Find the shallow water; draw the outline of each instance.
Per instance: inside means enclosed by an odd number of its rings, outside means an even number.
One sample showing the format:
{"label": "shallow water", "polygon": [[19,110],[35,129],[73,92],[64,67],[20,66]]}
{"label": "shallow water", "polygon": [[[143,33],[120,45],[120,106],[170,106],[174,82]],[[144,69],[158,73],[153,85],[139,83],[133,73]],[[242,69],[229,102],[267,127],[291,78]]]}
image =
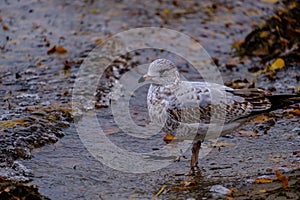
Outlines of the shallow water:
{"label": "shallow water", "polygon": [[[214,147],[209,154],[200,160],[200,172],[191,177],[183,175],[188,172],[189,164],[189,160],[182,158],[180,162],[170,162],[169,166],[150,173],[127,173],[113,169],[103,164],[93,157],[85,147],[80,139],[74,126],[66,130],[66,134],[63,138],[53,145],[48,145],[33,151],[34,158],[24,161],[25,166],[31,169],[34,175],[32,183],[38,185],[41,193],[53,199],[130,199],[134,197],[138,199],[150,199],[158,192],[163,185],[167,186],[165,191],[160,195],[158,199],[183,199],[192,198],[201,199],[201,197],[212,198],[213,193],[209,191],[212,186],[217,185],[222,185],[228,188],[237,187],[241,186],[246,183],[248,179],[254,178],[258,175],[263,174],[271,174],[266,169],[287,165],[294,162],[297,158],[292,152],[297,150],[297,142],[295,128],[300,125],[296,122],[282,122],[272,127],[268,134],[253,138],[243,137],[238,136],[219,139],[223,144],[220,151]],[[116,145],[127,150],[148,152],[152,150],[161,148],[165,145],[162,139],[162,135],[146,140],[137,139],[123,133],[117,133],[106,136]],[[109,129],[116,128],[110,118],[109,110],[104,109],[97,114],[106,124],[103,128]],[[195,180],[197,184],[190,188],[182,188],[181,182]],[[190,149],[183,154],[189,159],[190,154]],[[288,135],[282,135],[282,132],[291,133]],[[135,164],[129,162],[128,166]]]}

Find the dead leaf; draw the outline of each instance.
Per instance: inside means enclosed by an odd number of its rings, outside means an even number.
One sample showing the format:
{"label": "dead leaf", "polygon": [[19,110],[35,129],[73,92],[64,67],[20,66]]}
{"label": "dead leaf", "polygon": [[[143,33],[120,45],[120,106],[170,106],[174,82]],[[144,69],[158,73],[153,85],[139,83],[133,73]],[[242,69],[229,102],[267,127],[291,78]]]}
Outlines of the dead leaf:
{"label": "dead leaf", "polygon": [[300,34],[300,29],[295,29],[294,31]]}
{"label": "dead leaf", "polygon": [[[294,23],[297,23],[297,19],[289,18],[285,17],[284,19],[288,22],[286,23],[292,23],[290,24]],[[293,31],[298,32],[296,31],[297,29],[297,28]],[[298,43],[294,44],[295,45]]]}
{"label": "dead leaf", "polygon": [[220,141],[222,142],[216,142],[212,144],[212,146],[219,147],[231,147],[236,145],[233,143],[226,142]]}
{"label": "dead leaf", "polygon": [[280,31],[280,29],[277,25],[275,28],[279,36],[281,36]]}
{"label": "dead leaf", "polygon": [[299,116],[300,114],[300,109],[293,109],[295,110],[291,111],[292,114],[297,115]]}
{"label": "dead leaf", "polygon": [[289,9],[293,9],[297,7],[297,3],[295,2],[294,2],[289,5]]}
{"label": "dead leaf", "polygon": [[273,4],[278,2],[280,0],[262,0],[262,2],[267,3]]}
{"label": "dead leaf", "polygon": [[164,15],[168,16],[170,14],[170,10],[168,9],[164,9],[163,11]]}
{"label": "dead leaf", "polygon": [[293,155],[299,155],[300,153],[300,151],[293,151]]}
{"label": "dead leaf", "polygon": [[47,52],[48,55],[51,54],[55,53],[56,49],[56,46],[52,46],[54,47],[50,47]]}
{"label": "dead leaf", "polygon": [[4,192],[9,193],[11,189],[10,187],[6,187],[4,190]]}
{"label": "dead leaf", "polygon": [[100,38],[95,38],[95,42],[98,44],[100,44],[104,41]]}
{"label": "dead leaf", "polygon": [[194,180],[187,180],[180,182],[180,184],[182,186],[177,186],[168,188],[169,191],[184,191],[192,189],[195,185],[196,187],[196,181]]}
{"label": "dead leaf", "polygon": [[261,38],[265,38],[269,36],[269,32],[267,31],[262,31],[261,33],[260,31],[259,37]]}
{"label": "dead leaf", "polygon": [[166,186],[167,185],[163,185],[159,191],[152,197],[152,200],[154,200],[165,190]]}
{"label": "dead leaf", "polygon": [[275,71],[277,70],[285,67],[285,63],[283,59],[279,58],[277,58],[271,65],[267,67],[267,70],[270,71]]}
{"label": "dead leaf", "polygon": [[91,12],[91,14],[99,14],[100,12],[100,10],[98,9],[92,9]]}
{"label": "dead leaf", "polygon": [[2,25],[2,29],[6,31],[9,30],[8,25],[4,24]]}
{"label": "dead leaf", "polygon": [[56,50],[55,52],[61,54],[67,53],[67,49],[62,46],[58,46],[57,45]]}
{"label": "dead leaf", "polygon": [[119,132],[121,130],[118,128],[114,128],[116,129],[107,129],[103,131],[105,135],[109,135],[114,134]]}
{"label": "dead leaf", "polygon": [[194,180],[186,180],[188,181],[183,181],[180,183],[182,187],[191,187],[196,185],[196,181]]}
{"label": "dead leaf", "polygon": [[273,120],[273,118],[268,116],[269,115],[260,115],[256,117],[252,120],[255,124],[260,124],[268,121]]}
{"label": "dead leaf", "polygon": [[282,21],[280,17],[278,15],[274,15],[270,18],[276,19],[281,22]]}
{"label": "dead leaf", "polygon": [[268,191],[263,189],[258,191],[261,193],[266,193]]}
{"label": "dead leaf", "polygon": [[281,181],[283,189],[287,189],[289,186],[288,182],[288,178],[286,176],[282,176],[284,175],[278,170],[276,170],[275,173],[279,181],[280,180]]}
{"label": "dead leaf", "polygon": [[168,188],[169,191],[178,191],[176,192],[181,191],[185,191],[191,189],[188,187],[183,187],[176,186]]}
{"label": "dead leaf", "polygon": [[284,177],[283,176],[282,174],[279,170],[275,170],[275,173],[279,181],[280,180]]}
{"label": "dead leaf", "polygon": [[261,184],[270,183],[274,181],[275,180],[277,179],[275,178],[258,178],[252,181],[253,184]]}
{"label": "dead leaf", "polygon": [[239,49],[240,47],[244,42],[244,40],[240,40],[233,42],[232,47],[234,49]]}
{"label": "dead leaf", "polygon": [[56,53],[61,54],[67,53],[67,49],[62,46],[54,46],[50,48],[49,48],[47,52],[48,56],[50,54]]}
{"label": "dead leaf", "polygon": [[269,51],[267,46],[261,46],[263,47],[259,47],[252,51],[252,55],[255,56],[265,56],[269,54]]}

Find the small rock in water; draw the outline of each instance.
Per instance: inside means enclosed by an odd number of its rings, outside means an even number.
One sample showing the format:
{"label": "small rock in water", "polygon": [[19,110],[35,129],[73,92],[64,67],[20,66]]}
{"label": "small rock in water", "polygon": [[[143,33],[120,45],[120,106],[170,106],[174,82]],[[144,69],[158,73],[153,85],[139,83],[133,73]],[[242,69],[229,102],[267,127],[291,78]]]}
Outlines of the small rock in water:
{"label": "small rock in water", "polygon": [[296,127],[291,131],[299,134],[300,134],[300,127]]}
{"label": "small rock in water", "polygon": [[210,191],[216,193],[223,195],[224,195],[228,194],[230,190],[227,188],[221,185],[215,185],[211,187]]}
{"label": "small rock in water", "polygon": [[49,106],[51,104],[50,101],[43,101],[45,102],[41,102],[41,105],[45,106]]}
{"label": "small rock in water", "polygon": [[25,101],[23,101],[19,103],[19,106],[23,106],[22,107],[30,105],[29,104],[29,103]]}
{"label": "small rock in water", "polygon": [[88,100],[83,104],[83,108],[86,110],[93,110],[94,109],[95,101],[89,100]]}
{"label": "small rock in water", "polygon": [[39,95],[37,94],[32,94],[22,93],[15,98],[34,98],[36,100],[40,99]]}

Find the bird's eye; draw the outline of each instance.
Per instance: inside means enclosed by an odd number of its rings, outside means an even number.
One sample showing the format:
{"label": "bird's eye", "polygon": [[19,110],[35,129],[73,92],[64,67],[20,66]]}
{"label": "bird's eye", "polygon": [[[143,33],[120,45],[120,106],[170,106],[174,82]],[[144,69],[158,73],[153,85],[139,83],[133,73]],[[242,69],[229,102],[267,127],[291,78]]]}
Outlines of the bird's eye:
{"label": "bird's eye", "polygon": [[159,70],[160,75],[161,74],[164,74],[165,72],[171,70],[169,69],[163,69]]}

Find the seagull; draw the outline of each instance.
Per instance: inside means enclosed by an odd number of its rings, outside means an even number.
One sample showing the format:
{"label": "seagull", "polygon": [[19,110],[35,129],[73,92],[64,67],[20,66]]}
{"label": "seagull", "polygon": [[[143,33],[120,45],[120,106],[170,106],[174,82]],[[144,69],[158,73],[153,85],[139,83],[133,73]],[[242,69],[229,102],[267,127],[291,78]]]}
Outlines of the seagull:
{"label": "seagull", "polygon": [[[193,174],[198,167],[199,150],[203,141],[206,136],[206,132],[211,124],[215,127],[221,128],[221,132],[219,136],[223,136],[231,132],[253,117],[282,107],[300,102],[300,95],[294,94],[283,95],[279,94],[276,95],[258,88],[244,89],[234,89],[220,84],[204,82],[192,82],[182,80],[175,64],[169,60],[165,59],[158,59],[150,63],[147,73],[140,78],[138,82],[142,82],[149,81],[151,84],[148,90],[147,99],[147,104],[150,120],[155,123],[162,126],[164,132],[177,138],[193,140],[189,174]],[[213,104],[213,98],[218,98],[218,105]],[[216,122],[210,121],[214,117]]]}

